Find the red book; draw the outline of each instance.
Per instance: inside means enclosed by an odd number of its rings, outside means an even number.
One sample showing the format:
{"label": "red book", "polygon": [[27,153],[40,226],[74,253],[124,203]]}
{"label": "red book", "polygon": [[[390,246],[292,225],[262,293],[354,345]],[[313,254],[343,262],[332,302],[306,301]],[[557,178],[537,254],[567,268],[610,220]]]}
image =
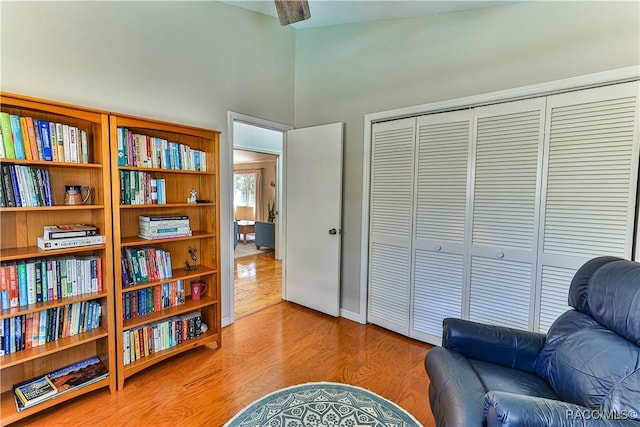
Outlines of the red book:
{"label": "red book", "polygon": [[131,308],[131,318],[136,318],[138,315],[138,301],[137,292],[130,292]]}
{"label": "red book", "polygon": [[7,266],[9,271],[9,289],[10,307],[19,307],[19,294],[18,287],[17,270],[17,266],[15,264]]}
{"label": "red book", "polygon": [[25,330],[26,328],[25,345],[25,349],[27,349],[32,348],[33,330],[34,324],[33,317],[33,313],[30,313],[26,315],[26,323]]}
{"label": "red book", "polygon": [[138,331],[138,339],[140,343],[140,356],[143,357],[145,356],[145,348],[146,344],[144,338],[144,333],[143,329],[145,328],[140,328],[136,331]]}
{"label": "red book", "polygon": [[154,312],[158,312],[163,309],[162,308],[162,285],[158,285],[153,287],[153,302]]}

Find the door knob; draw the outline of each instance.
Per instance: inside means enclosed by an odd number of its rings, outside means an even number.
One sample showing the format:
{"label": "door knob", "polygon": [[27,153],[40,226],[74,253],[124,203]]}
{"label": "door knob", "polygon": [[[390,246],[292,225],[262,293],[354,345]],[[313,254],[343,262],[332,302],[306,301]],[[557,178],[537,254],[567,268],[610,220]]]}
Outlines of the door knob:
{"label": "door knob", "polygon": [[335,235],[337,234],[337,230],[334,228],[333,228],[329,230],[329,234],[331,235]]}

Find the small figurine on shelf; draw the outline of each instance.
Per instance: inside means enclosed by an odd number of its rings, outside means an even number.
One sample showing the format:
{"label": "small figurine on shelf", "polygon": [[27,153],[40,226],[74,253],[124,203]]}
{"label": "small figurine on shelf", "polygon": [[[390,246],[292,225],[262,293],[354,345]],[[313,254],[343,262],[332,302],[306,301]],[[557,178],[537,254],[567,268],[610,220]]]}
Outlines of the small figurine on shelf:
{"label": "small figurine on shelf", "polygon": [[185,261],[185,270],[190,271],[197,270],[197,257],[196,255],[197,249],[192,247],[189,247],[188,252],[190,257],[194,264],[190,264],[188,260]]}
{"label": "small figurine on shelf", "polygon": [[188,203],[196,203],[197,201],[197,192],[194,188],[190,191],[190,195],[188,199],[187,200]]}

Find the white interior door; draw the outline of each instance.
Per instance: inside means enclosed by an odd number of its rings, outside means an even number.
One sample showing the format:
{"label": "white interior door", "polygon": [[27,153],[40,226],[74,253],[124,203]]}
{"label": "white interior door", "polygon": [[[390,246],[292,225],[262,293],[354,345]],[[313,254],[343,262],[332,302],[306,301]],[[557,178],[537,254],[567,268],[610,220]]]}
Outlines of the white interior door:
{"label": "white interior door", "polygon": [[286,253],[284,264],[284,293],[285,299],[334,316],[339,315],[340,281],[341,220],[343,123],[335,123],[325,125],[288,131],[285,152],[286,157],[285,186],[286,195],[285,224]]}

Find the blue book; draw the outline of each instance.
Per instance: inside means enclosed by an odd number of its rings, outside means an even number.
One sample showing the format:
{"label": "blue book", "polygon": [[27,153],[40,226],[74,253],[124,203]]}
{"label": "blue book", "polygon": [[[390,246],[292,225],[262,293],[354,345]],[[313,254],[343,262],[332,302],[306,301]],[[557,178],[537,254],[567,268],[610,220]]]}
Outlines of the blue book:
{"label": "blue book", "polygon": [[15,319],[15,324],[14,328],[15,328],[14,332],[15,350],[19,351],[23,349],[22,345],[23,341],[22,328],[22,320],[23,322],[22,316],[16,316]]}
{"label": "blue book", "polygon": [[36,298],[36,302],[42,302],[43,300],[42,285],[42,261],[38,259],[35,263],[35,272]]}
{"label": "blue book", "polygon": [[53,200],[52,196],[51,187],[50,177],[48,169],[43,169],[42,171],[44,196],[44,200],[45,206],[53,206]]}
{"label": "blue book", "polygon": [[25,261],[20,261],[17,265],[18,290],[19,294],[19,306],[28,306],[28,301],[27,278],[26,265]]}
{"label": "blue book", "polygon": [[18,115],[10,115],[11,129],[13,137],[15,156],[16,159],[26,159],[25,150],[22,134],[20,119]]}
{"label": "blue book", "polygon": [[42,142],[42,148],[43,152],[44,160],[49,161],[53,161],[52,152],[51,141],[49,135],[49,123],[43,120],[39,122],[40,135]]}
{"label": "blue book", "polygon": [[11,328],[11,323],[10,318],[5,318],[3,324],[4,322],[4,354],[10,354],[11,352],[11,347],[10,345],[12,333]]}
{"label": "blue book", "polygon": [[4,291],[0,291],[0,295],[1,305],[2,310],[7,310],[10,308],[9,297],[9,291],[7,290],[2,290]]}
{"label": "blue book", "polygon": [[15,198],[15,205],[16,207],[20,207],[24,206],[21,198],[18,184],[18,180],[16,172],[16,166],[14,165],[9,165],[9,169],[12,183],[13,190]]}
{"label": "blue book", "polygon": [[147,311],[146,290],[142,290],[138,291],[138,314],[141,315],[147,315]]}
{"label": "blue book", "polygon": [[122,127],[117,127],[117,148],[118,166],[127,166],[126,162],[127,160],[125,155],[126,133],[126,129]]}
{"label": "blue book", "polygon": [[87,316],[86,329],[87,331],[92,329],[93,327],[93,315],[94,307],[95,303],[93,301],[88,303],[88,312]]}

